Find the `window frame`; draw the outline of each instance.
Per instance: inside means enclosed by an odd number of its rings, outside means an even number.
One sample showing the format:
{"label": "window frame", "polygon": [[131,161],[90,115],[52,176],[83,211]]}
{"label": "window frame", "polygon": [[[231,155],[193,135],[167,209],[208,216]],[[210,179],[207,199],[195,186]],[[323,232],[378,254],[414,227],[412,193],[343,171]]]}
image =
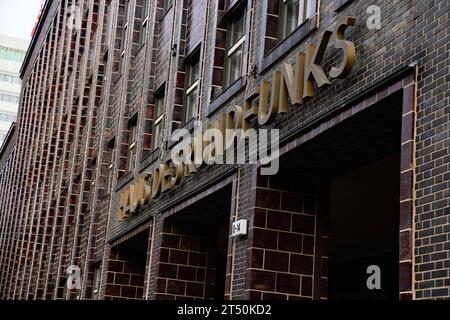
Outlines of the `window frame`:
{"label": "window frame", "polygon": [[[227,29],[226,52],[224,67],[224,88],[230,87],[233,83],[240,79],[243,75],[243,64],[245,52],[244,51],[244,46],[246,42],[247,38],[247,32],[246,28],[247,18],[247,6],[240,6],[234,10],[234,13],[242,14],[242,28],[243,32],[242,36],[233,43],[232,35],[234,31],[234,27],[239,19],[236,19],[241,16],[236,16],[227,22]],[[236,79],[231,80],[231,64],[232,56],[238,52],[239,50],[243,50],[240,58],[239,75]]]}
{"label": "window frame", "polygon": [[[304,23],[310,18],[312,17],[317,10],[317,0],[299,0],[299,5],[297,17],[297,24],[294,29],[287,33],[287,28],[286,21],[287,13],[286,2],[292,0],[279,0],[279,19],[278,42],[281,42],[286,39],[290,36]],[[312,6],[316,6],[316,8],[309,16],[308,14],[310,11]]]}
{"label": "window frame", "polygon": [[91,299],[94,300],[98,300],[99,298],[100,289],[101,285],[101,279],[102,267],[100,263],[97,263],[94,267],[93,277],[92,290]]}
{"label": "window frame", "polygon": [[127,46],[128,30],[129,22],[128,18],[130,2],[129,0],[125,0],[124,19],[122,40],[119,60],[119,74],[122,75],[125,73],[125,64],[126,66],[125,60],[126,52],[128,45]]}
{"label": "window frame", "polygon": [[[192,106],[192,116],[188,118],[189,111],[191,107],[189,104],[189,99],[193,94],[196,101],[198,98],[198,94],[200,82],[200,71],[201,73],[200,66],[201,68],[200,61],[200,50],[196,50],[196,52],[188,60],[186,64],[186,76],[185,95],[185,99],[183,109],[183,124],[185,124],[197,117],[196,103]],[[196,69],[196,76],[194,80],[192,77],[192,70]]]}
{"label": "window frame", "polygon": [[147,39],[148,25],[149,15],[150,1],[148,0],[143,0],[143,18],[141,24],[139,38],[139,46],[141,47],[145,45]]}
{"label": "window frame", "polygon": [[172,7],[174,3],[174,0],[164,0],[163,9],[165,14],[166,13],[172,8]]}
{"label": "window frame", "polygon": [[109,142],[108,146],[110,151],[110,156],[108,169],[107,194],[111,194],[113,191],[113,184],[114,172],[116,155],[115,150],[115,139],[113,139]]}
{"label": "window frame", "polygon": [[128,173],[132,172],[135,168],[137,151],[137,138],[138,134],[137,129],[138,131],[137,120],[137,116],[134,116],[129,122],[129,128],[130,128],[128,149],[127,156],[127,161],[126,172]]}
{"label": "window frame", "polygon": [[[155,95],[155,111],[152,132],[152,149],[154,150],[159,149],[161,145],[164,140],[163,135],[164,126],[165,112],[165,87],[163,86]],[[156,137],[158,137],[158,143],[157,144]],[[159,100],[161,104],[159,109]],[[156,134],[158,131],[158,136]]]}

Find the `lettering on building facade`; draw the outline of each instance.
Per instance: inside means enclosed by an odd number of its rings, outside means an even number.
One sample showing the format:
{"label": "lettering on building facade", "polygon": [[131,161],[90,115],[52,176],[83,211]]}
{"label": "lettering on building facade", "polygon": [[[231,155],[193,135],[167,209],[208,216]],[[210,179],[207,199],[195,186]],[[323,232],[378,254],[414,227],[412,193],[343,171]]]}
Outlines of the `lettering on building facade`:
{"label": "lettering on building facade", "polygon": [[[243,106],[232,106],[210,121],[208,127],[221,130],[226,139],[226,145],[237,136],[226,134],[226,130],[243,130],[244,132],[252,127],[252,122],[255,118],[260,126],[268,126],[280,115],[288,113],[289,109],[289,100],[292,106],[299,106],[309,99],[313,98],[315,87],[320,88],[330,85],[332,79],[343,79],[350,73],[356,58],[356,49],[353,42],[345,39],[344,33],[347,28],[355,25],[356,17],[342,17],[333,31],[326,30],[320,35],[318,44],[310,44],[305,51],[297,53],[295,66],[284,62],[273,74],[271,81],[264,81],[245,97]],[[197,172],[202,165],[196,164],[176,164],[171,160],[167,160],[121,192],[120,196],[119,219],[124,221],[159,197],[182,183],[183,179]],[[332,45],[343,52],[343,58],[340,65],[332,67],[328,75],[324,71],[321,65],[326,49],[333,35]],[[182,155],[189,158],[195,157],[204,140],[200,137],[195,136],[188,155]],[[259,102],[256,107],[253,102],[259,98]]]}

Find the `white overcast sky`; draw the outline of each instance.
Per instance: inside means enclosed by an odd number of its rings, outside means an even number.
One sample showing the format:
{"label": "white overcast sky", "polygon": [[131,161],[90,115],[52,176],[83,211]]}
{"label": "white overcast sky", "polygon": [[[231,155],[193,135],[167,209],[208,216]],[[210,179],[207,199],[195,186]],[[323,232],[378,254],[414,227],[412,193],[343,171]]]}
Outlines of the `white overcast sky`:
{"label": "white overcast sky", "polygon": [[31,32],[37,20],[42,0],[0,0],[0,33],[9,36],[21,38],[27,40],[31,40]]}

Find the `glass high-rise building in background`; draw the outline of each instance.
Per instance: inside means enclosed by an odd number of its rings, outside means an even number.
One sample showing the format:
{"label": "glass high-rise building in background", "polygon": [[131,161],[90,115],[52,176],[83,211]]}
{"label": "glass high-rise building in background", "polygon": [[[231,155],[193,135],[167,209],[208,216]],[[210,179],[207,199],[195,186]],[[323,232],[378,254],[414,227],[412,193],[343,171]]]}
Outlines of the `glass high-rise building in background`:
{"label": "glass high-rise building in background", "polygon": [[29,42],[27,40],[0,35],[0,147],[1,147],[10,127],[12,123],[16,121],[21,85],[21,81],[19,76],[19,72],[27,50]]}

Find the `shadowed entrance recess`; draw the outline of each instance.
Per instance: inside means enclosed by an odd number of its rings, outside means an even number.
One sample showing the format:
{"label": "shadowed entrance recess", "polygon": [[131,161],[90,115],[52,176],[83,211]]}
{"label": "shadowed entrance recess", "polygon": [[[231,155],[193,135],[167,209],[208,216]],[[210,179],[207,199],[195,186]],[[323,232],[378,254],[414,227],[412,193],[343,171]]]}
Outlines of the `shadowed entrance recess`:
{"label": "shadowed entrance recess", "polygon": [[[250,298],[259,299],[399,299],[399,256],[400,152],[402,113],[402,93],[398,92],[345,120],[291,151],[283,155],[280,161],[281,168],[279,174],[273,177],[258,177],[254,223],[251,227],[251,244],[248,266],[250,279],[246,288]],[[366,281],[369,276],[366,272],[369,265],[378,265],[381,269],[381,290],[368,290]]]}

